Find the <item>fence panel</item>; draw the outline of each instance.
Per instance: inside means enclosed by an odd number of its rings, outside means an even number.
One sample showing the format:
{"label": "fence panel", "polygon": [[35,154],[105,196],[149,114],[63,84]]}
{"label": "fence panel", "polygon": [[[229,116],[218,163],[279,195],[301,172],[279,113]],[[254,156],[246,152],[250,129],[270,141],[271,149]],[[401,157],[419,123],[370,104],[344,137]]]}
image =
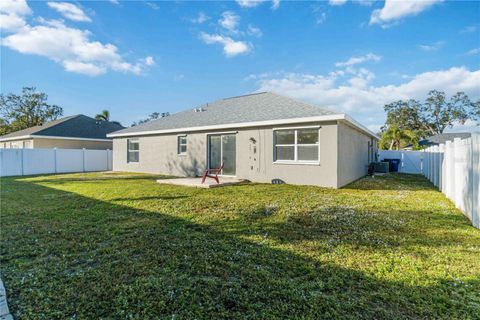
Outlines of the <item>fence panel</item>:
{"label": "fence panel", "polygon": [[422,173],[422,166],[423,154],[415,151],[406,151],[402,150],[398,151],[394,150],[379,150],[379,160],[382,161],[385,159],[400,159],[399,172],[406,173],[413,173],[415,174]]}
{"label": "fence panel", "polygon": [[480,228],[480,134],[474,132],[471,138],[464,139],[456,138],[452,141],[448,141],[444,144],[434,147],[427,148],[424,152],[426,156],[424,175],[446,195],[471,221],[473,226]]}
{"label": "fence panel", "polygon": [[22,149],[11,149],[10,152],[2,152],[0,149],[0,176],[19,175],[23,174]]}
{"label": "fence panel", "polygon": [[76,172],[107,171],[112,170],[112,154],[111,150],[64,149],[0,149],[0,176],[34,175],[35,174],[61,173]]}
{"label": "fence panel", "polygon": [[57,162],[57,168],[56,172],[61,173],[76,172],[80,172],[84,171],[83,156],[83,149],[56,149]]}
{"label": "fence panel", "polygon": [[40,174],[55,173],[55,166],[56,168],[55,159],[55,149],[22,149],[23,157],[22,156],[23,164],[23,175],[31,175]]}

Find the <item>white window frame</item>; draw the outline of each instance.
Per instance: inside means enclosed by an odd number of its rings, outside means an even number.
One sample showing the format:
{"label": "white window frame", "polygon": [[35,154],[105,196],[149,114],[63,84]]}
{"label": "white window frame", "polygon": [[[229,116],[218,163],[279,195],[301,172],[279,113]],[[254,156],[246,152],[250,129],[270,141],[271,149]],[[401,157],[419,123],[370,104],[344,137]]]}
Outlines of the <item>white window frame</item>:
{"label": "white window frame", "polygon": [[[187,155],[188,149],[188,139],[186,134],[182,134],[184,135],[178,135],[177,138],[177,154],[181,156]],[[181,149],[182,146],[185,146],[185,152],[182,152]],[[181,138],[185,138],[185,143],[181,143]]]}
{"label": "white window frame", "polygon": [[[140,143],[139,139],[134,139],[136,138],[130,139],[131,138],[127,139],[127,163],[139,163],[139,159],[140,159],[139,155],[140,147]],[[137,153],[138,155],[138,159],[137,161],[133,161],[129,160],[129,154],[131,153]],[[138,150],[130,150],[130,143],[131,141],[139,143],[138,144]]]}
{"label": "white window frame", "polygon": [[[297,127],[273,128],[273,164],[291,164],[314,165],[320,165],[320,126],[305,126],[303,127]],[[298,130],[307,129],[314,129],[318,129],[318,141],[316,144],[298,144]],[[303,160],[298,160],[298,147],[305,146],[316,146],[318,147],[318,159],[313,161]],[[294,130],[294,144],[276,144],[276,140],[275,133],[277,131],[283,131]],[[278,160],[276,154],[276,146],[285,147],[294,147],[294,160]]]}

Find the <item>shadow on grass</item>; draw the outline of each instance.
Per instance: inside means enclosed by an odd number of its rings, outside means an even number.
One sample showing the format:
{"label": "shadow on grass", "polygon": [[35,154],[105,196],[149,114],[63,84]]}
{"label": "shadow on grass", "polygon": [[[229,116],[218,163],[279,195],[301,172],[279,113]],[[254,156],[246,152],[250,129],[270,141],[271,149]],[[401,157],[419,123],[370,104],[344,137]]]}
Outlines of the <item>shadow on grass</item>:
{"label": "shadow on grass", "polygon": [[[440,280],[427,286],[408,285],[402,282],[382,280],[364,272],[318,261],[299,254],[272,248],[211,227],[202,225],[165,213],[117,205],[12,178],[2,189],[15,188],[16,194],[2,193],[1,271],[7,288],[11,310],[17,319],[59,319],[72,318],[87,319],[110,318],[153,319],[164,318],[201,319],[314,318],[473,318],[478,314],[478,304],[472,296],[465,293],[466,287],[474,288],[479,286],[479,280],[468,281],[461,286],[455,286],[449,281]],[[45,200],[45,193],[54,198]]]}
{"label": "shadow on grass", "polygon": [[165,196],[158,195],[154,196],[137,197],[123,198],[113,198],[109,200],[114,201],[131,201],[150,200],[175,200],[184,198],[188,198],[190,197],[185,195]]}
{"label": "shadow on grass", "polygon": [[388,173],[384,175],[376,175],[372,177],[365,177],[353,182],[342,188],[343,189],[366,190],[409,190],[411,191],[428,190],[436,189],[432,183],[422,175],[417,174],[395,173]]}

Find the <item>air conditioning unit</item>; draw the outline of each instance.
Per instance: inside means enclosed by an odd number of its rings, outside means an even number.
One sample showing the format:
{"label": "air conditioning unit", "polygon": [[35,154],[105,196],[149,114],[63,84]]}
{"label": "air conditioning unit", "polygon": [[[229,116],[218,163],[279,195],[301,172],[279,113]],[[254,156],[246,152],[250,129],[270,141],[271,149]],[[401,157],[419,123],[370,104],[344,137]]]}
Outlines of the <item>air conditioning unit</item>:
{"label": "air conditioning unit", "polygon": [[374,172],[384,173],[388,173],[389,171],[389,162],[374,162]]}

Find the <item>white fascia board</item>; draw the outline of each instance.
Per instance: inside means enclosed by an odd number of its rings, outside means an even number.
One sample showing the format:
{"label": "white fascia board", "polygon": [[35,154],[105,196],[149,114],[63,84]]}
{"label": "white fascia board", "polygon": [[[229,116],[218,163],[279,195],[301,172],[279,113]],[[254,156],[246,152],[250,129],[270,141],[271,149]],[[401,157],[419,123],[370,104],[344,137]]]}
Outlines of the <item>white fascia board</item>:
{"label": "white fascia board", "polygon": [[26,136],[21,136],[6,138],[0,138],[0,142],[14,141],[18,140],[33,139],[51,139],[68,140],[89,141],[107,142],[111,142],[113,140],[109,139],[98,139],[88,138],[72,137],[52,136],[32,135],[24,135]]}
{"label": "white fascia board", "polygon": [[73,137],[53,136],[32,135],[30,135],[30,136],[31,138],[40,139],[51,139],[66,140],[70,140],[89,141],[107,142],[111,142],[113,140],[109,139],[99,139],[91,138]]}
{"label": "white fascia board", "polygon": [[185,128],[179,128],[163,130],[157,130],[114,134],[116,133],[107,134],[107,137],[114,138],[122,137],[139,136],[159,134],[163,134],[184,132],[205,131],[212,130],[229,129],[233,129],[249,127],[271,126],[276,125],[290,124],[310,122],[344,120],[346,115],[344,114],[335,114],[333,115],[329,115],[310,117],[285,119],[262,121],[238,123],[227,124],[206,126],[193,127]]}
{"label": "white fascia board", "polygon": [[0,138],[0,142],[5,142],[10,141],[21,140],[30,139],[33,137],[30,135],[26,135],[24,136],[19,136],[7,138]]}
{"label": "white fascia board", "polygon": [[379,137],[374,133],[370,130],[358,122],[348,115],[345,114],[345,121],[349,123],[360,130],[368,135],[369,135],[378,140],[380,140],[380,137]]}

